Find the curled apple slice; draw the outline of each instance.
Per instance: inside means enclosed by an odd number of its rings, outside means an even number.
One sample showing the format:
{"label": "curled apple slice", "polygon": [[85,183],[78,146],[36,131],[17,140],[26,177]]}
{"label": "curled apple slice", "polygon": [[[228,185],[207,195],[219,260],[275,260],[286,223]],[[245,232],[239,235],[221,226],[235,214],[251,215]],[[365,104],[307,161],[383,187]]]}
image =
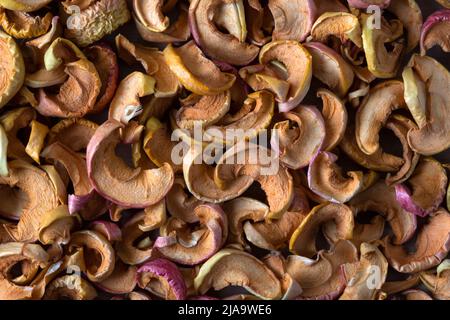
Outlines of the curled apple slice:
{"label": "curled apple slice", "polygon": [[312,56],[313,66],[313,76],[315,77],[325,84],[334,92],[341,97],[345,96],[352,85],[353,84],[354,74],[352,67],[348,64],[344,58],[332,49],[319,42],[311,42],[304,44]]}
{"label": "curled apple slice", "polygon": [[273,128],[276,135],[272,136],[271,143],[272,149],[279,154],[280,159],[288,168],[297,169],[305,167],[313,160],[320,150],[326,135],[325,124],[322,116],[318,110],[312,106],[300,106],[292,111],[283,114],[284,121],[276,123]]}
{"label": "curled apple slice", "polygon": [[356,139],[361,150],[368,155],[374,154],[377,150],[381,148],[379,144],[379,132],[386,122],[390,114],[395,110],[406,107],[403,93],[404,87],[402,82],[394,80],[390,80],[382,83],[372,88],[369,94],[358,109],[356,117]]}
{"label": "curled apple slice", "polygon": [[436,45],[438,45],[446,52],[450,52],[450,42],[447,35],[448,35],[450,27],[450,9],[443,9],[445,10],[440,10],[434,13],[428,17],[424,24],[421,32],[420,41],[421,55],[426,55],[427,51]]}
{"label": "curled apple slice", "polygon": [[109,118],[126,124],[142,112],[142,105],[140,101],[140,98],[150,95],[154,93],[155,79],[152,77],[136,71],[130,74],[120,82],[114,97],[111,103],[109,111]]}
{"label": "curled apple slice", "polygon": [[321,98],[323,103],[322,109],[322,113],[324,120],[326,134],[322,146],[322,150],[329,151],[334,149],[342,140],[346,131],[348,120],[348,115],[347,110],[343,101],[333,93],[331,91],[324,89],[319,89],[317,92],[317,96]]}
{"label": "curled apple slice", "polygon": [[130,169],[123,160],[116,156],[115,152],[115,148],[121,140],[120,133],[124,126],[115,120],[109,120],[99,127],[89,143],[87,149],[86,158],[88,169],[88,174],[94,188],[107,199],[117,204],[127,207],[144,208],[156,203],[164,197],[170,189],[173,183],[174,176],[172,168],[169,164],[164,164],[161,168],[152,170]]}
{"label": "curled apple slice", "polygon": [[[176,21],[170,20],[170,24],[163,32],[157,32],[153,31],[142,22],[138,16],[143,15],[148,15],[148,13],[140,12],[140,9],[146,7],[141,5],[133,6],[133,18],[138,32],[143,39],[150,42],[163,43],[168,43],[185,42],[190,38],[191,34],[188,21],[188,10],[185,5],[181,3],[174,7],[173,5],[168,6],[169,2],[164,6],[162,12],[172,15],[172,11],[175,7],[178,11],[178,16]],[[143,1],[135,0],[134,3],[138,4]],[[152,0],[145,0],[148,2],[155,2]]]}
{"label": "curled apple slice", "polygon": [[427,94],[426,111],[426,122],[425,126],[410,130],[408,134],[408,140],[409,144],[414,151],[423,155],[433,155],[441,152],[447,149],[450,145],[450,124],[445,120],[450,111],[450,96],[444,93],[450,90],[450,75],[447,69],[433,58],[425,56],[413,55],[409,64],[418,76],[425,84]]}
{"label": "curled apple slice", "polygon": [[137,62],[143,66],[147,74],[154,77],[156,82],[155,87],[155,97],[171,97],[176,95],[181,87],[175,74],[170,69],[165,60],[163,53],[156,48],[146,47],[135,44],[131,42],[120,33],[116,38],[116,45],[118,49],[119,56],[129,64],[133,66]]}
{"label": "curled apple slice", "polygon": [[271,270],[255,257],[245,252],[233,249],[223,249],[217,253],[202,265],[194,281],[195,288],[201,294],[205,294],[209,289],[220,290],[230,285],[238,285],[244,287],[246,290],[260,298],[270,300],[281,298],[282,294],[281,286],[280,282]]}
{"label": "curled apple slice", "polygon": [[[156,239],[153,249],[158,251],[166,258],[174,262],[184,265],[196,265],[205,261],[215,254],[221,247],[227,238],[228,226],[228,222],[225,214],[219,206],[215,205],[201,205],[195,208],[195,213],[198,217],[201,227],[190,232],[189,227],[184,226],[183,223],[177,228],[165,230],[164,234],[162,234],[160,238]],[[193,233],[202,233],[199,239],[182,236],[187,233],[192,237]]]}
{"label": "curled apple slice", "polygon": [[[381,286],[385,283],[388,271],[388,262],[379,249],[375,246],[367,243],[362,243],[360,250],[361,254],[360,261],[355,264],[347,264],[343,266],[343,271],[347,281],[347,285],[339,300],[373,300],[378,299],[381,292]],[[376,281],[377,281],[376,285],[367,285],[373,283],[372,276],[375,269],[378,271]]]}
{"label": "curled apple slice", "polygon": [[362,47],[361,32],[361,28],[358,17],[350,13],[344,12],[325,12],[317,19],[312,27],[311,34],[313,40],[318,42],[327,43],[329,37],[334,36],[338,38],[343,42],[349,40],[353,42],[358,48]]}
{"label": "curled apple slice", "polygon": [[406,182],[405,184],[399,184],[395,186],[397,199],[403,208],[421,217],[427,216],[436,211],[443,201],[445,197],[448,179],[445,170],[439,162],[431,158],[424,158],[419,163],[411,176]]}
{"label": "curled apple slice", "polygon": [[312,0],[301,1],[303,0],[270,0],[268,6],[273,17],[274,21],[274,30],[272,36],[274,40],[295,40],[301,42],[305,40],[310,33],[313,24],[316,17],[316,2]]}
{"label": "curled apple slice", "polygon": [[[246,65],[255,59],[260,49],[256,45],[245,43],[247,32],[245,15],[244,0],[225,1],[219,0],[195,0],[190,2],[189,11],[189,23],[193,37],[198,45],[204,50],[205,54],[213,59],[236,65]],[[227,50],[223,50],[223,43],[227,43]],[[222,28],[229,32],[226,33],[222,32]]]}
{"label": "curled apple slice", "polygon": [[212,95],[221,93],[231,88],[237,78],[233,74],[221,72],[219,68],[211,61],[207,59],[193,41],[191,41],[181,47],[175,48],[170,44],[164,49],[164,55],[166,62],[184,87],[194,93],[201,95]]}
{"label": "curled apple slice", "polygon": [[282,112],[287,112],[298,106],[305,97],[310,87],[312,76],[312,56],[298,41],[284,40],[276,41],[267,44],[261,49],[259,57],[259,62],[264,65],[268,65],[275,62],[281,64],[287,75],[285,81],[289,83],[290,87],[287,97],[287,101],[279,103],[279,110]]}
{"label": "curled apple slice", "polygon": [[434,214],[430,217],[428,221],[419,232],[416,242],[415,250],[412,252],[407,251],[405,247],[391,244],[389,237],[385,238],[383,243],[384,249],[384,253],[391,266],[396,270],[403,273],[414,273],[427,270],[440,264],[446,257],[450,249],[450,214],[445,210],[441,208]]}
{"label": "curled apple slice", "polygon": [[173,263],[165,259],[156,259],[142,265],[137,272],[137,282],[140,288],[142,288],[158,296],[167,300],[184,300],[187,294],[187,290],[185,282],[181,273],[177,266]]}
{"label": "curled apple slice", "polygon": [[290,240],[289,249],[292,252],[307,257],[313,257],[317,252],[315,241],[317,234],[321,225],[329,221],[334,221],[336,225],[337,237],[341,240],[348,240],[352,238],[354,223],[353,211],[345,205],[341,204],[326,203],[313,208],[311,211],[301,223],[297,230],[293,234]]}
{"label": "curled apple slice", "polygon": [[415,215],[403,209],[397,201],[395,193],[395,188],[387,186],[384,181],[379,181],[366,190],[356,195],[349,203],[356,213],[371,211],[376,212],[382,215],[390,225],[394,235],[395,235],[395,244],[403,244],[412,238],[417,228],[417,220]]}
{"label": "curled apple slice", "polygon": [[3,75],[0,82],[0,108],[6,105],[20,89],[25,79],[25,66],[21,51],[12,37],[0,30],[0,52],[3,58],[0,67],[1,73]]}
{"label": "curled apple slice", "polygon": [[[369,71],[375,76],[379,78],[394,78],[399,68],[405,45],[398,39],[403,33],[403,24],[398,20],[393,20],[389,22],[383,17],[381,19],[381,28],[373,28],[375,15],[370,15],[362,14],[362,34],[363,46]],[[390,44],[392,51],[388,51],[386,44]]]}
{"label": "curled apple slice", "polygon": [[363,186],[363,173],[360,171],[350,171],[343,175],[342,170],[336,163],[337,159],[337,156],[328,152],[320,152],[311,163],[308,170],[308,184],[311,190],[327,200],[336,203],[345,203],[361,190]]}
{"label": "curled apple slice", "polygon": [[306,257],[293,255],[288,256],[286,265],[287,273],[291,275],[299,284],[302,287],[303,291],[297,299],[304,300],[334,300],[342,293],[346,285],[345,279],[341,270],[342,266],[348,263],[355,263],[358,259],[358,250],[350,241],[342,240],[331,247],[329,251],[320,251],[315,260]]}
{"label": "curled apple slice", "polygon": [[15,11],[4,9],[0,9],[0,23],[3,29],[10,35],[17,39],[21,39],[32,38],[38,37],[46,33],[50,26],[53,16],[50,12],[46,13],[44,17],[37,16],[35,17],[25,12],[21,11]]}
{"label": "curled apple slice", "polygon": [[[5,227],[8,232],[16,241],[27,242],[32,242],[37,240],[43,216],[48,212],[56,208],[59,204],[58,195],[52,181],[49,177],[46,172],[23,161],[16,160],[8,163],[10,173],[8,177],[0,177],[0,184],[6,192],[10,188],[17,187],[22,191],[18,195],[26,195],[27,202],[23,203],[20,199],[15,197],[1,199],[5,204],[2,209],[10,214],[18,210],[17,215],[20,219],[17,225],[6,225]],[[29,181],[35,181],[31,185]]]}

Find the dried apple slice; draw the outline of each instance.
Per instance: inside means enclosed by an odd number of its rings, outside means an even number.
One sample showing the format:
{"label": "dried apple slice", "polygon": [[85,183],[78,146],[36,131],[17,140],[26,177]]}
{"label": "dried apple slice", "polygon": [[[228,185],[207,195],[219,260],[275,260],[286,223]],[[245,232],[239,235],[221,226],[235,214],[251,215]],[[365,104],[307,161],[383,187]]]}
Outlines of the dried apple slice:
{"label": "dried apple slice", "polygon": [[361,31],[361,27],[357,17],[352,14],[345,12],[327,12],[323,14],[315,21],[311,31],[311,36],[313,40],[318,42],[327,43],[328,39],[332,36],[339,38],[343,42],[349,40],[353,42],[358,48],[362,48]]}
{"label": "dried apple slice", "polygon": [[312,56],[298,41],[284,40],[274,41],[265,45],[260,51],[259,60],[260,64],[267,65],[275,62],[281,64],[286,71],[287,75],[285,81],[289,83],[290,87],[287,97],[287,101],[279,103],[279,110],[282,112],[287,112],[298,106],[305,97],[310,87],[312,76]]}
{"label": "dried apple slice", "polygon": [[348,120],[348,115],[347,110],[343,101],[333,93],[326,89],[319,89],[317,92],[317,96],[321,98],[323,103],[322,112],[324,120],[326,134],[324,140],[322,144],[322,150],[329,151],[334,149],[342,140],[344,136],[347,126]]}
{"label": "dried apple slice", "polygon": [[402,246],[397,246],[390,243],[389,237],[386,237],[383,244],[384,248],[384,253],[390,264],[397,271],[404,273],[414,273],[427,270],[440,264],[442,260],[446,257],[450,249],[450,215],[445,209],[440,209],[429,218],[428,223],[419,231],[414,252],[409,252]]}
{"label": "dried apple slice", "polygon": [[191,41],[181,47],[175,49],[170,43],[164,50],[164,55],[166,62],[184,87],[194,93],[201,95],[212,95],[221,93],[231,88],[237,78],[233,74],[221,72],[219,68],[211,61],[207,59],[193,41]]}
{"label": "dried apple slice", "polygon": [[328,152],[320,152],[311,163],[308,169],[308,184],[310,189],[325,199],[332,202],[339,203],[345,203],[361,190],[363,186],[363,173],[360,171],[350,171],[343,175],[342,170],[335,162],[338,160],[337,156]]}
{"label": "dried apple slice", "polygon": [[0,109],[7,104],[21,88],[25,78],[25,67],[21,51],[12,37],[0,30],[0,41],[2,60],[0,67],[1,73],[3,74],[1,83],[0,84]]}
{"label": "dried apple slice", "polygon": [[358,109],[356,117],[356,132],[355,132],[358,145],[363,152],[369,155],[374,154],[377,150],[381,148],[379,144],[379,132],[386,122],[391,113],[398,109],[406,107],[406,105],[403,94],[404,87],[402,82],[394,80],[386,81],[372,88],[369,94]]}
{"label": "dried apple slice", "polygon": [[322,116],[318,110],[312,106],[300,106],[292,111],[283,114],[285,121],[279,122],[274,125],[275,135],[272,136],[271,143],[272,149],[279,154],[280,160],[288,167],[294,169],[302,168],[308,166],[321,149],[326,135],[325,124]]}
{"label": "dried apple slice", "polygon": [[161,168],[152,170],[130,169],[115,153],[115,148],[120,141],[120,131],[125,126],[114,120],[108,120],[98,128],[88,145],[86,156],[89,177],[95,189],[107,199],[119,205],[136,208],[144,208],[156,203],[164,197],[170,189],[173,183],[174,177],[173,170],[169,164],[164,164]]}
{"label": "dried apple slice", "polygon": [[[189,11],[189,23],[193,37],[196,42],[208,56],[215,60],[221,61],[235,65],[247,65],[257,57],[259,50],[257,46],[245,42],[247,33],[245,16],[244,1],[242,0],[225,1],[219,0],[195,0],[190,2]],[[227,50],[223,50],[223,43],[227,43]],[[222,32],[222,28],[229,32],[226,33]]]}
{"label": "dried apple slice", "polygon": [[366,190],[356,195],[348,204],[357,212],[355,213],[371,211],[376,212],[382,215],[390,225],[395,237],[395,244],[402,244],[408,241],[415,233],[417,226],[417,220],[415,215],[403,209],[397,201],[394,187],[387,186],[384,181],[379,181]]}
{"label": "dried apple slice", "polygon": [[73,13],[71,7],[73,1],[68,0],[61,2],[63,16],[70,27],[65,30],[65,37],[73,41],[81,47],[85,47],[99,40],[105,36],[113,32],[122,25],[129,21],[131,17],[126,0],[101,0],[85,3],[79,7],[80,11],[76,20],[71,20]]}
{"label": "dried apple slice", "polygon": [[45,267],[48,263],[49,257],[45,250],[38,244],[29,244],[14,242],[0,244],[0,263],[2,266],[0,274],[0,299],[5,300],[11,300],[30,299],[33,295],[34,287],[30,285],[24,285],[16,284],[12,278],[11,272],[14,266],[18,263],[26,264],[27,263],[37,267]]}
{"label": "dried apple slice", "polygon": [[123,226],[121,230],[122,236],[122,240],[116,243],[116,254],[123,262],[129,265],[137,265],[142,263],[149,259],[152,255],[152,247],[153,243],[147,235],[146,231],[142,231],[141,227],[144,222],[146,214],[143,210],[130,218]]}
{"label": "dried apple slice", "polygon": [[301,223],[297,230],[293,234],[290,240],[289,246],[289,250],[295,254],[298,254],[307,257],[313,257],[317,252],[315,241],[316,235],[321,225],[329,221],[334,221],[336,225],[336,234],[339,240],[347,240],[352,238],[354,223],[353,211],[345,205],[341,204],[326,203],[315,207]]}
{"label": "dried apple slice", "polygon": [[350,241],[342,240],[331,247],[329,251],[320,251],[315,261],[306,257],[290,255],[287,259],[286,269],[288,273],[299,283],[303,290],[298,299],[313,300],[334,300],[341,294],[344,289],[346,284],[345,279],[340,268],[347,263],[355,263],[358,259],[358,253],[357,249]]}
{"label": "dried apple slice", "polygon": [[128,266],[119,260],[116,260],[114,270],[110,276],[104,280],[96,283],[99,288],[106,292],[114,294],[124,294],[131,293],[134,289],[137,283],[136,279],[137,277],[137,267],[133,266]]}
{"label": "dried apple slice", "polygon": [[279,164],[279,159],[273,155],[271,151],[261,146],[250,143],[238,143],[226,151],[217,163],[214,174],[214,179],[217,185],[225,189],[233,185],[242,178],[251,178],[251,181],[257,181],[266,195],[270,210],[269,219],[279,219],[284,214],[291,204],[293,197],[293,180],[288,170]]}
{"label": "dried apple slice", "polygon": [[[188,10],[185,5],[182,3],[175,7],[178,11],[178,17],[176,21],[171,21],[172,23],[162,32],[155,32],[146,27],[137,16],[141,14],[137,9],[140,9],[137,7],[133,7],[133,18],[135,22],[136,28],[141,37],[145,40],[150,42],[163,43],[185,42],[190,38],[191,34],[188,21]],[[165,5],[163,12],[169,11],[173,8],[169,8]],[[140,2],[139,0],[134,2]]]}
{"label": "dried apple slice", "polygon": [[[16,187],[20,189],[26,196],[27,202],[22,204],[20,198],[13,198],[9,199],[11,206],[8,208],[5,204],[2,210],[15,210],[8,213],[20,210],[17,215],[20,219],[16,226],[9,225],[5,226],[6,230],[16,241],[27,242],[33,242],[37,240],[39,229],[41,225],[43,215],[57,207],[59,203],[58,195],[51,180],[46,173],[46,172],[40,169],[20,160],[16,160],[8,163],[10,173],[8,177],[0,177],[0,185],[11,188]],[[2,201],[6,204],[8,201],[4,199]],[[31,181],[35,182],[32,184],[28,183]],[[19,208],[14,206],[18,204]]]}
{"label": "dried apple slice", "polygon": [[422,272],[420,275],[420,280],[432,294],[434,298],[441,300],[450,300],[450,271],[448,265],[449,260],[444,260],[444,262],[438,266],[436,273],[432,271],[428,272]]}
{"label": "dried apple slice", "polygon": [[136,16],[143,25],[148,29],[154,32],[162,32],[166,30],[170,24],[170,20],[169,17],[165,16],[163,12],[164,0],[133,0],[133,8]]}
{"label": "dried apple slice", "polygon": [[26,12],[20,11],[14,11],[1,8],[0,13],[0,23],[4,31],[10,35],[17,39],[21,39],[32,38],[38,37],[46,33],[50,27],[53,16],[50,12],[46,13],[44,17],[42,18],[39,16],[34,17]]}
{"label": "dried apple slice", "polygon": [[404,163],[397,173],[393,174],[389,174],[386,178],[386,184],[391,185],[401,183],[407,180],[411,176],[415,169],[420,159],[420,155],[413,151],[410,147],[407,140],[407,135],[410,130],[417,128],[417,127],[413,121],[401,115],[396,114],[391,116],[386,125],[386,128],[390,129],[397,137],[399,139],[403,149],[403,155]]}
{"label": "dried apple slice", "polygon": [[[240,118],[220,126],[211,126],[206,130],[205,135],[208,139],[221,143],[225,142],[228,146],[237,142],[234,140],[249,140],[258,136],[260,132],[267,128],[270,124],[274,113],[275,105],[275,100],[272,94],[267,91],[258,91],[248,95],[241,108],[241,110],[248,110],[248,112]],[[240,132],[239,136],[229,135],[229,133],[237,133]]]}
{"label": "dried apple slice", "polygon": [[396,1],[392,1],[387,9],[387,10],[395,15],[403,24],[407,31],[408,35],[408,42],[406,50],[409,52],[413,50],[419,43],[423,20],[421,9],[415,0],[400,0]]}
{"label": "dried apple slice", "polygon": [[316,6],[315,1],[311,0],[304,1],[300,0],[271,0],[267,3],[274,20],[274,30],[272,36],[274,40],[295,40],[301,42],[305,40],[310,33],[313,24],[316,17]]}
{"label": "dried apple slice", "polygon": [[60,300],[63,298],[71,300],[93,300],[97,297],[97,293],[94,287],[87,280],[82,278],[78,275],[74,274],[75,275],[65,275],[57,278],[48,284],[43,297],[43,300]]}
{"label": "dried apple slice", "polygon": [[266,29],[272,29],[271,27],[265,28],[267,25],[268,7],[261,4],[259,0],[253,0],[244,2],[245,13],[247,26],[248,37],[252,43],[258,46],[263,46],[271,40],[271,35],[269,34],[271,30],[269,31]]}
{"label": "dried apple slice", "polygon": [[280,282],[271,270],[266,267],[262,262],[255,257],[247,253],[233,249],[223,249],[217,253],[202,265],[194,281],[195,288],[201,294],[205,294],[211,287],[215,290],[220,290],[230,285],[238,285],[243,287],[248,291],[258,297],[263,299],[270,300],[281,298],[282,292]]}
{"label": "dried apple slice", "polygon": [[183,178],[175,178],[173,187],[169,192],[166,197],[167,201],[167,210],[170,212],[171,216],[175,217],[185,222],[190,223],[194,223],[198,221],[198,216],[194,214],[194,209],[199,205],[203,204],[203,202],[190,195],[185,191],[186,185]]}
{"label": "dried apple slice", "polygon": [[309,42],[305,44],[305,46],[312,56],[313,66],[313,76],[315,77],[325,84],[334,92],[341,97],[345,96],[353,83],[354,77],[354,73],[352,67],[336,52],[334,50],[319,42]]}
{"label": "dried apple slice", "polygon": [[229,229],[230,229],[228,241],[230,243],[236,243],[248,248],[244,235],[243,225],[246,220],[251,220],[255,222],[263,221],[269,213],[269,207],[263,203],[254,199],[244,197],[240,197],[223,204],[223,208],[229,219]]}
{"label": "dried apple slice", "polygon": [[425,22],[422,29],[420,37],[420,41],[421,55],[426,55],[427,51],[436,45],[438,45],[446,52],[450,52],[450,41],[448,37],[450,26],[450,9],[444,9],[436,12],[429,16]]}
{"label": "dried apple slice", "polygon": [[145,135],[143,141],[143,148],[145,152],[150,159],[156,166],[161,167],[164,163],[168,163],[172,166],[174,173],[181,172],[182,168],[181,164],[175,164],[172,158],[172,154],[173,150],[176,145],[176,142],[172,141],[170,133],[167,125],[162,123],[156,118],[151,117],[146,124],[146,130]]}
{"label": "dried apple slice", "polygon": [[82,231],[78,231],[72,234],[69,246],[69,250],[75,250],[75,248],[84,248],[84,258],[86,266],[86,274],[90,281],[95,282],[100,282],[108,278],[113,273],[115,264],[115,252],[109,241],[101,234],[90,230],[84,230]]}
{"label": "dried apple slice", "polygon": [[349,124],[342,140],[339,146],[342,151],[349,157],[354,161],[360,165],[368,169],[384,172],[391,172],[398,171],[404,163],[404,160],[396,156],[383,152],[381,148],[377,150],[374,154],[368,155],[361,150],[358,145],[355,134],[354,126],[351,124]]}
{"label": "dried apple slice", "polygon": [[39,91],[39,103],[36,108],[41,115],[66,118],[73,117],[82,117],[93,110],[100,91],[101,83],[98,73],[94,65],[86,59],[79,59],[81,60],[65,64],[65,72],[69,77],[61,86],[57,94],[47,93],[42,87]]}
{"label": "dried apple slice", "polygon": [[181,273],[177,266],[173,263],[165,259],[156,259],[142,265],[137,272],[137,282],[140,288],[145,289],[158,296],[167,300],[186,300],[187,290],[185,282]]}
{"label": "dried apple slice", "polygon": [[[201,205],[195,208],[194,212],[198,216],[201,228],[193,229],[191,233],[188,227],[182,225],[178,228],[171,229],[166,230],[162,236],[156,239],[153,250],[156,250],[166,258],[174,262],[184,265],[196,265],[205,261],[215,254],[221,247],[227,238],[228,226],[227,217],[220,207],[216,205]],[[188,242],[190,237],[183,237],[187,232],[190,236],[194,233],[201,233],[200,239],[194,239]]]}
{"label": "dried apple slice", "polygon": [[248,221],[244,223],[243,228],[246,237],[250,243],[260,248],[268,250],[279,250],[285,247],[294,232],[298,227],[307,214],[306,212],[296,212],[286,211],[279,219],[268,222],[259,221],[259,222]]}
{"label": "dried apple slice", "polygon": [[147,74],[153,76],[156,82],[155,89],[155,97],[171,97],[176,95],[181,87],[175,74],[170,69],[165,60],[163,53],[156,48],[144,47],[133,43],[120,34],[116,38],[116,45],[118,49],[119,56],[129,64],[132,65],[138,62],[142,64]]}
{"label": "dried apple slice", "polygon": [[244,193],[254,182],[253,178],[248,176],[241,176],[234,181],[233,183],[221,188],[217,186],[214,180],[214,174],[215,168],[202,162],[203,153],[201,148],[194,148],[196,147],[190,149],[186,156],[183,159],[183,174],[186,185],[191,194],[201,201],[207,201],[213,203],[221,203],[238,197]]}
{"label": "dried apple slice", "polygon": [[117,61],[117,57],[113,50],[107,44],[98,44],[86,48],[84,52],[87,57],[95,66],[99,75],[102,85],[95,105],[91,112],[92,113],[98,113],[104,110],[104,109],[111,101],[117,88],[119,77],[119,69]]}
{"label": "dried apple slice", "polygon": [[220,94],[211,96],[201,96],[194,94],[189,95],[187,98],[181,100],[181,107],[176,114],[176,121],[179,128],[190,130],[194,128],[195,123],[200,124],[205,127],[216,124],[229,111],[231,103],[231,94],[229,90]]}
{"label": "dried apple slice", "polygon": [[142,105],[140,101],[140,98],[150,95],[154,93],[155,79],[152,77],[136,71],[130,74],[120,82],[114,97],[111,103],[109,111],[109,118],[126,124],[142,112]]}
{"label": "dried apple slice", "polygon": [[[388,21],[382,17],[380,29],[373,28],[374,20],[377,15],[370,15],[362,14],[362,38],[363,46],[369,71],[378,78],[394,78],[399,68],[405,45],[399,41],[395,41],[403,34],[403,27],[401,22],[397,20]],[[388,51],[386,47],[387,42],[393,47],[392,51]]]}
{"label": "dried apple slice", "polygon": [[50,129],[48,136],[48,140],[47,145],[50,145],[56,142],[58,142],[64,145],[74,151],[77,152],[83,151],[87,146],[90,140],[94,134],[98,127],[98,124],[86,119],[82,118],[70,118],[68,119],[64,119],[60,121]]}
{"label": "dried apple slice", "polygon": [[[355,264],[347,264],[343,266],[344,275],[347,280],[347,285],[339,300],[374,300],[378,299],[381,292],[381,286],[385,283],[388,271],[388,262],[379,249],[375,246],[367,243],[362,243],[360,250],[361,254],[360,261]],[[374,270],[377,270],[377,272],[374,278]]]}
{"label": "dried apple slice", "polygon": [[239,70],[239,75],[253,90],[258,91],[263,90],[267,90],[273,93],[278,101],[286,101],[290,88],[290,84],[286,81],[282,79],[279,79],[277,73],[270,68],[262,65],[251,65],[243,68]]}
{"label": "dried apple slice", "polygon": [[409,144],[413,150],[423,155],[433,155],[441,152],[447,149],[450,145],[450,124],[445,120],[450,109],[450,97],[445,92],[450,91],[450,75],[447,69],[431,57],[422,57],[418,55],[413,55],[409,65],[426,85],[427,96],[426,113],[426,125],[418,129],[412,129],[408,134],[408,140]]}
{"label": "dried apple slice", "polygon": [[421,217],[425,217],[437,210],[444,199],[448,181],[446,171],[439,162],[431,158],[425,158],[420,161],[411,177],[407,180],[406,184],[399,184],[395,186],[397,199],[404,209]]}

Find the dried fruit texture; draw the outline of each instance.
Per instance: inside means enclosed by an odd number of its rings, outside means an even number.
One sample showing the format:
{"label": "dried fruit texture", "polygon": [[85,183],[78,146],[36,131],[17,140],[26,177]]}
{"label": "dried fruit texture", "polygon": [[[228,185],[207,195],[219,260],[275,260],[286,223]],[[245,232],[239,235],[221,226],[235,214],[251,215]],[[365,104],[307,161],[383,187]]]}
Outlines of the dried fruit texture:
{"label": "dried fruit texture", "polygon": [[61,2],[66,14],[70,16],[67,18],[68,27],[65,31],[65,37],[74,41],[78,46],[85,47],[99,40],[130,20],[131,16],[127,6],[126,0],[101,0],[91,3],[87,6],[82,8],[75,21],[71,21],[70,14],[74,13],[69,9],[71,5],[72,0],[68,0]]}
{"label": "dried fruit texture", "polygon": [[0,9],[0,23],[4,31],[15,38],[18,39],[34,38],[42,35],[46,33],[50,27],[53,16],[51,13],[48,13],[42,18],[38,16],[34,17],[25,12],[17,11],[13,11],[5,9]]}
{"label": "dried fruit texture", "polygon": [[24,81],[25,75],[25,66],[21,51],[12,37],[0,30],[0,49],[2,58],[0,64],[1,77],[0,80],[0,108],[4,107],[20,89]]}
{"label": "dried fruit texture", "polygon": [[[423,0],[84,0],[0,0],[0,85],[0,299],[143,300],[413,300],[450,299],[450,215],[443,205],[450,206],[450,188],[447,174],[450,143],[448,59],[444,56],[449,50],[449,2],[437,0],[444,8],[428,15],[431,4]],[[420,55],[413,52],[420,43]]]}
{"label": "dried fruit texture", "polygon": [[[195,0],[190,2],[189,11],[189,22],[192,34],[195,41],[204,51],[206,55],[215,60],[221,61],[235,65],[246,65],[255,59],[259,52],[259,48],[255,45],[245,43],[247,33],[244,4],[244,0],[234,0],[230,1],[216,0]],[[223,43],[227,43],[227,50],[223,50]],[[225,29],[229,33],[224,33],[218,27]]]}

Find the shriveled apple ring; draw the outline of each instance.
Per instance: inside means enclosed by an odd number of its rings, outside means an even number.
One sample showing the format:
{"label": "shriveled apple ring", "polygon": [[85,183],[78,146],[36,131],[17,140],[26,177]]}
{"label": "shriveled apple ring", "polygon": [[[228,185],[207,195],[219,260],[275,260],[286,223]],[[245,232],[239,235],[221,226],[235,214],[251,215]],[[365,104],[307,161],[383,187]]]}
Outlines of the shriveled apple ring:
{"label": "shriveled apple ring", "polygon": [[435,214],[430,217],[428,223],[419,231],[416,243],[415,251],[410,253],[402,246],[397,246],[390,243],[389,236],[384,239],[384,253],[390,264],[396,270],[403,273],[414,273],[427,270],[438,265],[447,255],[450,249],[450,215],[445,209],[439,209]]}
{"label": "shriveled apple ring", "polygon": [[393,80],[382,83],[372,88],[360,107],[357,112],[356,119],[356,139],[361,150],[366,154],[371,155],[381,148],[379,144],[379,132],[386,123],[391,112],[401,108],[405,108],[406,105],[403,94],[404,87],[402,82]]}
{"label": "shriveled apple ring", "polygon": [[[245,43],[247,33],[245,12],[243,0],[224,1],[222,0],[195,0],[190,3],[189,10],[189,23],[193,37],[196,42],[204,51],[206,55],[213,59],[229,63],[233,65],[247,65],[257,57],[259,49],[256,45]],[[224,33],[217,27],[219,26],[226,30],[230,33]],[[227,43],[227,50],[223,50],[223,43]]]}
{"label": "shriveled apple ring", "polygon": [[293,234],[290,240],[289,247],[291,252],[307,257],[313,257],[317,252],[315,241],[316,235],[321,225],[329,221],[334,221],[336,225],[337,236],[341,240],[350,240],[352,237],[354,222],[353,211],[345,205],[341,204],[326,203],[315,207],[301,223],[297,230]]}
{"label": "shriveled apple ring", "polygon": [[87,149],[86,158],[88,169],[88,175],[95,189],[107,199],[119,205],[136,208],[144,208],[156,203],[165,196],[172,186],[174,178],[173,170],[169,164],[164,164],[161,168],[150,170],[133,169],[127,166],[122,159],[116,156],[115,152],[115,148],[120,141],[120,131],[125,126],[114,120],[109,120],[99,127],[89,143]]}
{"label": "shriveled apple ring", "polygon": [[164,56],[168,65],[183,86],[194,93],[201,95],[212,95],[221,93],[231,88],[237,78],[233,74],[221,72],[219,68],[211,61],[207,59],[193,41],[191,41],[181,47],[175,49],[170,43],[164,50]]}
{"label": "shriveled apple ring", "polygon": [[272,62],[278,62],[282,64],[286,70],[287,74],[286,80],[290,86],[289,92],[287,97],[287,101],[279,103],[279,110],[282,112],[287,112],[298,106],[305,97],[310,87],[312,76],[312,57],[309,53],[299,42],[286,40],[286,41],[281,40],[269,43],[261,49],[259,57],[259,62],[264,65],[267,65]]}

